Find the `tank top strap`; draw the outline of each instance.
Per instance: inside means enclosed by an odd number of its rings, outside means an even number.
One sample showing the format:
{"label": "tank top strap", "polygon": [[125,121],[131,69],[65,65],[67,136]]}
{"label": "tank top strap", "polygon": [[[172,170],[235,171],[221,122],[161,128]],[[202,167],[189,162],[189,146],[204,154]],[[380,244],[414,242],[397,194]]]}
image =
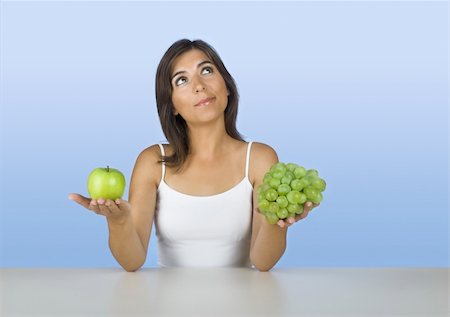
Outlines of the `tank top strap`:
{"label": "tank top strap", "polygon": [[247,179],[249,176],[249,162],[251,146],[253,142],[254,141],[250,141],[247,146],[246,164],[245,171],[245,175]]}
{"label": "tank top strap", "polygon": [[[163,160],[162,165],[162,174],[160,183],[164,181],[165,171],[165,163]],[[158,145],[159,145],[161,152],[162,155],[165,156],[165,151],[163,145],[159,143]]]}

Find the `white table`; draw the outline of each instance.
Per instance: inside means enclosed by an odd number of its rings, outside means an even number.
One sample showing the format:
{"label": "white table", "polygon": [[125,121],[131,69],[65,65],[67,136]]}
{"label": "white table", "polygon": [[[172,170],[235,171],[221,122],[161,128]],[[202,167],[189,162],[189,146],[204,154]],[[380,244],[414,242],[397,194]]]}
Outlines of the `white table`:
{"label": "white table", "polygon": [[337,316],[402,316],[449,317],[449,291],[448,286],[449,270],[445,268],[426,269],[416,268],[316,268],[274,269],[269,272],[260,272],[251,269],[237,268],[196,269],[180,268],[145,268],[133,273],[114,268],[106,269],[0,269],[1,317],[24,316],[125,316],[259,316]]}

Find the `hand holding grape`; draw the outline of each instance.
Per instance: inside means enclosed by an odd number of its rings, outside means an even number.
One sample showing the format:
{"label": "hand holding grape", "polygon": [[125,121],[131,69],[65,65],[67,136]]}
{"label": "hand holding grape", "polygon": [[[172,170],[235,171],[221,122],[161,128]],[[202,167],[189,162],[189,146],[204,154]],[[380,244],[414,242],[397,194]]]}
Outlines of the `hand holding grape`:
{"label": "hand holding grape", "polygon": [[323,198],[322,193],[326,187],[326,182],[319,177],[317,170],[311,169],[307,170],[303,167],[293,163],[287,164],[280,162],[274,164],[264,176],[263,183],[258,189],[258,199],[259,209],[269,223],[274,224],[278,223],[282,227],[287,226],[301,219],[305,218],[311,209],[318,206]]}

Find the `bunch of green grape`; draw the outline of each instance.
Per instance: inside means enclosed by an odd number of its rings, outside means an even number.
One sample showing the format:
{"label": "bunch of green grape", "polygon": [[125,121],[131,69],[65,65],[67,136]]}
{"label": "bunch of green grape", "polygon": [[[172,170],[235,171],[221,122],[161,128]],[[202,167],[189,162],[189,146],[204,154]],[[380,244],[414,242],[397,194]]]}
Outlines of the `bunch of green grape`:
{"label": "bunch of green grape", "polygon": [[258,198],[259,210],[263,213],[270,224],[275,224],[281,219],[292,217],[303,212],[303,207],[305,202],[310,201],[314,203],[320,203],[323,198],[322,193],[326,187],[326,183],[323,179],[319,177],[317,170],[313,169],[306,170],[305,168],[294,163],[288,163],[278,162],[273,165],[265,175],[262,183],[258,189]]}

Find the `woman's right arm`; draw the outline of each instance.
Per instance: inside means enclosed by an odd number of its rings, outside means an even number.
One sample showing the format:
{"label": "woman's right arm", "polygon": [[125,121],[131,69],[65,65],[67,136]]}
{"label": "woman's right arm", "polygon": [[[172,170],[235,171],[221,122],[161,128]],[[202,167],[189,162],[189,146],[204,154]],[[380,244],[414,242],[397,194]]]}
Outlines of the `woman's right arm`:
{"label": "woman's right arm", "polygon": [[115,219],[111,217],[107,217],[109,230],[109,246],[113,255],[118,262],[126,271],[130,272],[138,270],[145,262],[147,255],[150,236],[153,223],[156,202],[157,188],[157,175],[161,165],[156,163],[159,158],[159,149],[158,145],[153,145],[140,153],[136,161],[131,177],[129,189],[129,201],[130,209],[124,218]]}
{"label": "woman's right arm", "polygon": [[155,210],[158,181],[161,174],[161,165],[157,163],[159,156],[159,149],[158,145],[153,145],[141,152],[137,158],[130,181],[129,192],[129,201],[118,199],[116,201],[100,199],[91,199],[78,194],[70,194],[69,198],[86,208],[98,214],[106,217],[109,230],[109,247],[114,257],[118,262],[126,271],[130,272],[138,270],[144,264],[146,259]]}

